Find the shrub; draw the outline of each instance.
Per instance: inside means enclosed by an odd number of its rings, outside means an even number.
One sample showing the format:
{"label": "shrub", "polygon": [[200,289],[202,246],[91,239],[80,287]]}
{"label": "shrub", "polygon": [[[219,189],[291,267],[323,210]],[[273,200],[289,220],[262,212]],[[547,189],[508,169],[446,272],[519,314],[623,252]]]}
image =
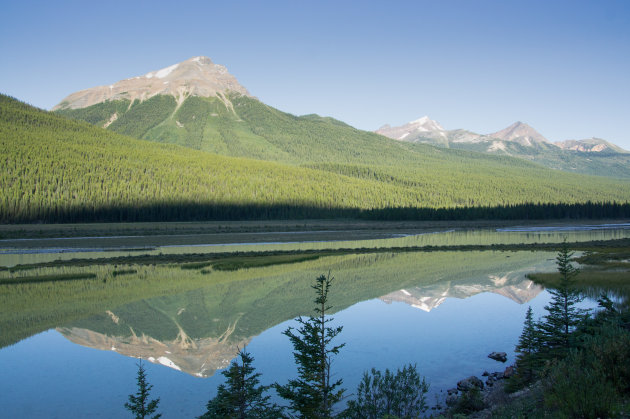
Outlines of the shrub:
{"label": "shrub", "polygon": [[425,395],[428,391],[429,387],[425,380],[419,376],[416,365],[409,364],[402,369],[398,369],[395,374],[386,369],[384,374],[372,368],[371,374],[365,373],[361,382],[358,387],[356,400],[349,401],[345,416],[349,418],[359,418],[374,419],[392,416],[400,418],[419,418],[427,408]]}

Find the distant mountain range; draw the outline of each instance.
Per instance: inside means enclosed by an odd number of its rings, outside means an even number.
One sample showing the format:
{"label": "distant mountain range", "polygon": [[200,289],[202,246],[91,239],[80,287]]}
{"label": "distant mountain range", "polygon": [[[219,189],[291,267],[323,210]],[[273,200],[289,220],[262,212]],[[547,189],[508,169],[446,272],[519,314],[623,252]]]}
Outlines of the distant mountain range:
{"label": "distant mountain range", "polygon": [[617,177],[626,178],[630,177],[630,153],[620,147],[599,138],[560,141],[552,143],[528,124],[518,121],[506,128],[492,134],[479,134],[464,129],[446,130],[436,121],[426,116],[401,126],[395,127],[385,125],[374,132],[394,139],[407,142],[428,144],[441,147],[460,149],[492,154],[507,155],[531,160],[551,168],[574,172]]}
{"label": "distant mountain range", "polygon": [[630,153],[620,147],[598,138],[579,140],[569,140],[552,143],[528,124],[518,121],[506,128],[491,134],[479,134],[462,129],[446,130],[436,121],[426,116],[398,127],[393,127],[385,125],[374,132],[388,137],[403,141],[424,143],[436,145],[481,144],[486,147],[487,152],[507,151],[513,143],[526,147],[537,148],[551,146],[555,146],[563,150],[601,153],[605,152],[623,154]]}

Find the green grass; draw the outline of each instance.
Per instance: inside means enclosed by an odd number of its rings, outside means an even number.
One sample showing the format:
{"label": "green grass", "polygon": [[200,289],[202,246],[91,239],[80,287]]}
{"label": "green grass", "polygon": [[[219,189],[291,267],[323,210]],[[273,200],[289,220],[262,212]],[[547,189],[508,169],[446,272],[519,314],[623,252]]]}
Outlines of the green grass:
{"label": "green grass", "polygon": [[293,254],[266,256],[258,256],[243,258],[227,258],[212,264],[212,268],[219,271],[233,271],[241,269],[295,263],[317,259],[330,253],[325,254],[307,255]]}
{"label": "green grass", "polygon": [[[630,247],[623,241],[618,241],[616,246],[612,243],[594,248],[590,246],[585,246],[588,250],[582,255],[573,259],[581,265],[580,273],[572,280],[574,286],[590,296],[597,298],[604,290],[613,291],[620,295],[630,296]],[[556,287],[560,280],[560,274],[556,272],[550,273],[539,273],[527,275],[531,280],[546,287]],[[571,247],[579,249],[579,245]]]}
{"label": "green grass", "polygon": [[116,270],[112,271],[112,277],[115,277],[123,275],[130,275],[138,273],[136,269],[118,269],[120,270]]}
{"label": "green grass", "polygon": [[[596,298],[601,294],[601,290],[613,290],[622,295],[626,295],[630,294],[630,269],[621,271],[583,270],[572,280],[576,289],[582,290]],[[528,278],[536,283],[544,286],[553,288],[557,287],[560,281],[560,275],[557,273],[537,273],[528,275]]]}

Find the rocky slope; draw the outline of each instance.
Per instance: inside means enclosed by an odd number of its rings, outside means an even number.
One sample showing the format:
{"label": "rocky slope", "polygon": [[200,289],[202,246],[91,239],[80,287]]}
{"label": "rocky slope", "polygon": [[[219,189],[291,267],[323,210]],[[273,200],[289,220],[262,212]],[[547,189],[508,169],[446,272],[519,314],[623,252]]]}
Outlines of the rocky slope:
{"label": "rocky slope", "polygon": [[170,95],[176,98],[178,104],[181,104],[188,96],[212,97],[222,98],[225,93],[230,91],[249,96],[249,93],[224,66],[213,63],[209,57],[198,56],[177,64],[139,76],[126,79],[107,86],[99,86],[79,91],[67,96],[52,110],[85,108],[103,102],[115,100],[143,101],[157,95]]}
{"label": "rocky slope", "polygon": [[591,153],[628,153],[627,151],[605,140],[598,138],[589,138],[591,139],[575,140],[569,140],[554,142],[555,145],[564,150],[568,150]]}
{"label": "rocky slope", "polygon": [[523,279],[523,272],[512,272],[499,276],[491,276],[473,281],[447,281],[434,285],[400,290],[380,297],[381,300],[389,304],[395,301],[404,303],[424,311],[429,312],[440,305],[448,298],[455,298],[464,299],[485,292],[491,292],[501,295],[514,301],[519,304],[524,304],[538,295],[544,289],[529,280]]}
{"label": "rocky slope", "polygon": [[213,338],[193,339],[183,334],[173,341],[161,341],[146,335],[116,336],[111,336],[87,329],[71,327],[69,328],[56,328],[65,338],[76,344],[101,350],[113,351],[125,356],[139,358],[199,377],[210,377],[218,370],[228,367],[231,360],[238,354],[238,348],[244,348],[249,342],[249,338],[236,342]]}

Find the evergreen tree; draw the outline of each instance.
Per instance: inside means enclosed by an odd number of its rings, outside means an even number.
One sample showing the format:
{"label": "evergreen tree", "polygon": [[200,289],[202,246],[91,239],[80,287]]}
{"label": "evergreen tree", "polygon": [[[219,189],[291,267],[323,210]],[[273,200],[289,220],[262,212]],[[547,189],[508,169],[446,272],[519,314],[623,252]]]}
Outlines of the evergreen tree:
{"label": "evergreen tree", "polygon": [[137,383],[138,390],[136,394],[129,395],[129,402],[125,403],[125,408],[135,415],[135,419],[143,419],[147,417],[154,419],[160,418],[162,415],[160,413],[150,416],[156,412],[160,399],[149,400],[150,395],[149,393],[153,386],[147,382],[146,375],[141,359],[138,364]]}
{"label": "evergreen tree", "polygon": [[327,303],[329,290],[333,280],[330,276],[320,275],[312,288],[316,290],[315,309],[315,314],[305,319],[300,316],[296,320],[301,326],[296,330],[290,327],[282,333],[290,338],[294,351],[294,358],[298,368],[298,378],[291,380],[285,385],[275,384],[276,390],[280,396],[290,402],[290,408],[303,418],[327,418],[332,417],[332,407],[343,398],[344,389],[340,388],[342,383],[341,379],[334,381],[331,377],[331,370],[332,356],[337,354],[345,344],[336,345],[331,347],[331,341],[342,331],[342,326],[334,327],[328,326],[333,319],[325,314],[332,308]]}
{"label": "evergreen tree", "polygon": [[208,402],[206,413],[198,418],[203,419],[218,418],[231,419],[266,418],[271,419],[281,417],[282,411],[277,405],[269,402],[270,397],[263,394],[270,386],[259,386],[260,373],[254,373],[255,369],[252,365],[253,357],[243,350],[239,350],[240,363],[236,360],[232,361],[230,367],[221,373],[227,378],[227,383],[220,385],[216,396]]}
{"label": "evergreen tree", "polygon": [[544,356],[551,358],[564,357],[573,345],[576,336],[571,334],[585,317],[587,310],[580,309],[575,306],[584,299],[573,286],[573,278],[580,272],[570,263],[574,252],[569,251],[568,245],[565,240],[556,258],[560,279],[557,289],[549,289],[552,299],[545,309],[549,313],[544,317],[544,321],[541,325],[542,336],[542,346],[541,351]]}
{"label": "evergreen tree", "polygon": [[516,363],[517,369],[516,380],[521,384],[528,384],[533,381],[536,369],[540,366],[538,353],[540,342],[540,332],[538,326],[533,319],[533,314],[531,306],[527,309],[523,330],[515,350],[516,354]]}

